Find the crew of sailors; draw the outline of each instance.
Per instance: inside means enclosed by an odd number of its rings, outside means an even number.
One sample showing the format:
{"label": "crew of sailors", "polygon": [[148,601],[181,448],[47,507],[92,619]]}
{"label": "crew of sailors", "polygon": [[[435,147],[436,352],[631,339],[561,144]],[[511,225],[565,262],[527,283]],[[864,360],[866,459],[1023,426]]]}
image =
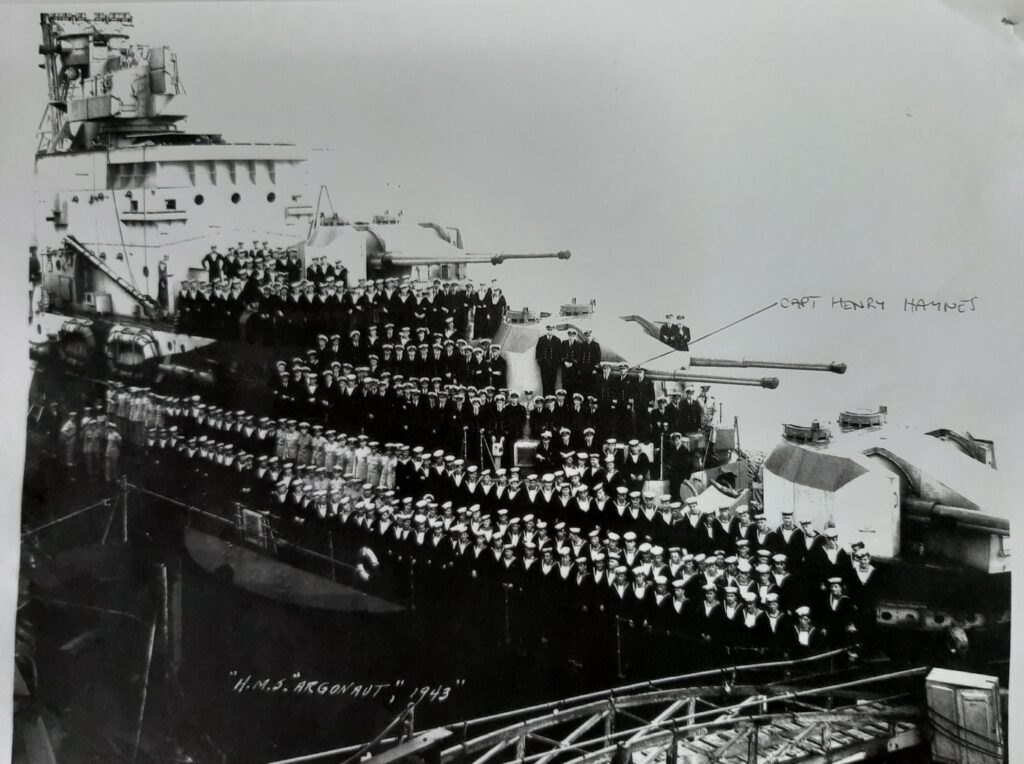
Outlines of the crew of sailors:
{"label": "crew of sailors", "polygon": [[[506,390],[508,369],[500,346],[485,339],[475,347],[464,339],[435,333],[432,338],[424,325],[413,331],[386,321],[379,333],[373,324],[366,331],[352,330],[347,339],[338,334],[316,336],[316,346],[289,361],[278,360],[271,384],[279,413],[315,423],[366,431],[380,438],[402,437],[406,442],[419,443],[415,429],[421,429],[425,446],[437,442],[455,451],[467,424],[472,431],[482,427],[509,447],[522,436],[539,440],[546,429],[552,432],[551,442],[542,444],[541,460],[549,449],[584,449],[611,436],[626,441],[635,438],[651,444],[657,468],[664,454],[666,477],[671,481],[674,494],[695,466],[697,434],[710,432],[713,407],[705,408],[692,386],[658,397],[642,369],[632,375],[626,363],[600,362],[600,347],[587,331],[579,344],[567,339],[566,345],[596,346],[585,367],[576,361],[576,391],[561,387],[545,395]],[[426,418],[410,424],[406,415],[411,408]],[[397,433],[390,423],[395,418],[401,423]],[[491,414],[500,406],[500,422]],[[482,420],[473,411],[478,404]],[[362,403],[372,404],[364,412]]]}
{"label": "crew of sailors", "polygon": [[[844,550],[833,526],[820,533],[785,510],[779,527],[769,527],[765,514],[728,503],[703,511],[696,497],[682,502],[629,487],[627,461],[612,442],[593,454],[570,453],[544,473],[512,467],[491,472],[447,452],[396,442],[378,443],[365,434],[349,436],[308,425],[224,411],[194,398],[180,399],[111,383],[106,400],[88,414],[111,419],[112,431],[129,433],[148,464],[167,458],[181,459],[217,472],[202,482],[219,486],[217,493],[266,512],[308,540],[330,531],[372,551],[392,577],[414,577],[424,606],[504,600],[520,614],[524,638],[552,639],[555,629],[593,619],[614,620],[649,637],[656,652],[661,639],[688,638],[718,645],[794,650],[847,643],[870,633],[878,575],[861,543]],[[177,485],[181,470],[158,470]]]}
{"label": "crew of sailors", "polygon": [[531,612],[540,621],[528,631],[547,638],[544,615],[556,610],[571,619],[617,617],[631,627],[662,638],[677,633],[722,645],[800,650],[853,642],[869,631],[876,573],[862,544],[845,551],[834,527],[820,534],[785,511],[780,526],[770,529],[763,513],[750,522],[746,507],[721,506],[711,513],[700,512],[696,498],[683,504],[618,488],[612,500],[604,483],[595,484],[595,499],[573,466],[539,478],[531,473],[523,484],[517,467],[495,476],[443,453],[394,443],[381,445],[360,436],[332,456],[314,443],[293,443],[294,437],[256,427],[243,440],[227,441],[215,421],[205,423],[211,435],[180,435],[177,424],[152,434],[152,447],[225,468],[225,479],[252,507],[264,510],[308,536],[333,531],[357,546],[368,546],[394,577],[415,576],[422,608],[456,601],[480,606],[491,594],[497,602],[504,586],[522,617]]}
{"label": "crew of sailors", "polygon": [[240,243],[225,256],[214,249],[202,259],[209,278],[183,281],[176,303],[181,331],[234,339],[243,337],[248,341],[278,344],[306,344],[316,332],[337,333],[347,338],[352,329],[364,331],[373,325],[426,326],[432,332],[467,338],[490,337],[496,332],[508,307],[506,299],[495,282],[475,284],[468,280],[413,282],[410,277],[360,280],[350,287],[346,269],[339,263],[331,266],[324,257],[312,257],[304,273],[297,249],[267,251],[263,249],[245,250]]}

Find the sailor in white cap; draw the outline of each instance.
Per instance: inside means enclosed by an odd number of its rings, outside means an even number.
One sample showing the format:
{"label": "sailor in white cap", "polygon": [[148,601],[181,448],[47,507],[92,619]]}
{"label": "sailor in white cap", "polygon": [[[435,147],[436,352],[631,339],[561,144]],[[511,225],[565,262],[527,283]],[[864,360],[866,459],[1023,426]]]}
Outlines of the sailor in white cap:
{"label": "sailor in white cap", "polygon": [[828,592],[824,614],[824,624],[833,642],[838,645],[850,639],[850,635],[856,632],[856,623],[858,614],[854,602],[846,595],[843,577],[837,575],[827,578]]}
{"label": "sailor in white cap", "polygon": [[852,561],[848,552],[840,546],[838,538],[838,531],[833,525],[824,529],[825,542],[815,550],[811,550],[805,558],[804,567],[814,571],[819,580],[824,581],[834,576],[847,577],[852,569]]}
{"label": "sailor in white cap", "polygon": [[822,646],[823,636],[822,631],[811,622],[811,608],[805,605],[796,608],[794,612],[796,619],[793,629],[792,647],[798,653],[809,653]]}
{"label": "sailor in white cap", "polygon": [[762,648],[770,634],[766,618],[758,603],[758,596],[752,592],[745,592],[743,596],[744,606],[742,615],[744,630],[744,635],[741,643],[747,647]]}
{"label": "sailor in white cap", "polygon": [[645,482],[650,479],[651,469],[650,459],[641,451],[639,440],[633,439],[628,442],[628,448],[622,468],[626,479],[626,484],[632,491],[641,491]]}
{"label": "sailor in white cap", "polygon": [[718,599],[718,587],[712,583],[707,583],[702,586],[704,599],[701,606],[697,611],[695,621],[695,630],[705,641],[714,642],[720,638],[723,625],[722,606]]}

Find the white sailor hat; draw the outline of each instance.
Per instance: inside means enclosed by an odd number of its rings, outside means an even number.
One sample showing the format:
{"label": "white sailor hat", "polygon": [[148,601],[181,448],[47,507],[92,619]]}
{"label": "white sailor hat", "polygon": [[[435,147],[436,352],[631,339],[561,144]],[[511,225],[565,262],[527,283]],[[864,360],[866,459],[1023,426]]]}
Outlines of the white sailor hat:
{"label": "white sailor hat", "polygon": [[797,616],[809,616],[811,612],[810,607],[806,606],[801,606],[797,608],[794,611]]}
{"label": "white sailor hat", "polygon": [[621,537],[617,532],[613,531],[609,531],[606,535],[608,541],[618,541]]}
{"label": "white sailor hat", "polygon": [[776,563],[783,563],[787,561],[787,556],[782,553],[777,553],[772,556],[772,561]]}
{"label": "white sailor hat", "polygon": [[677,590],[681,590],[685,587],[685,583],[682,579],[677,579],[672,582],[672,587]]}
{"label": "white sailor hat", "polygon": [[825,530],[824,535],[829,538],[838,538],[838,533],[837,529],[833,526]]}
{"label": "white sailor hat", "polygon": [[765,602],[770,603],[779,601],[779,597],[777,593],[771,592],[765,596]]}
{"label": "white sailor hat", "polygon": [[655,584],[662,585],[666,585],[670,582],[667,577],[663,575],[659,575],[654,577]]}
{"label": "white sailor hat", "polygon": [[619,565],[614,568],[614,572],[617,574],[624,574],[628,572],[628,568],[624,565]]}
{"label": "white sailor hat", "polygon": [[632,573],[637,577],[643,576],[646,577],[646,571],[644,567],[640,566],[636,566],[632,569]]}
{"label": "white sailor hat", "polygon": [[836,584],[842,584],[844,580],[840,577],[836,576],[837,577],[831,577],[827,579],[828,583],[833,585]]}
{"label": "white sailor hat", "polygon": [[768,565],[764,564],[760,564],[755,567],[755,571],[760,574],[766,573],[770,573],[771,569]]}
{"label": "white sailor hat", "polygon": [[716,585],[712,583],[707,583],[703,585],[702,589],[707,592],[710,591],[717,591]]}
{"label": "white sailor hat", "polygon": [[738,587],[730,585],[731,586],[725,586],[723,590],[725,594],[732,593],[738,593],[739,590]]}
{"label": "white sailor hat", "polygon": [[628,531],[623,534],[623,539],[627,541],[635,541],[638,535],[633,531]]}
{"label": "white sailor hat", "polygon": [[743,592],[742,595],[743,600],[748,603],[756,602],[757,598],[757,594],[749,590]]}
{"label": "white sailor hat", "polygon": [[647,553],[651,552],[652,548],[651,544],[647,542],[644,542],[639,545],[639,551],[642,553]]}

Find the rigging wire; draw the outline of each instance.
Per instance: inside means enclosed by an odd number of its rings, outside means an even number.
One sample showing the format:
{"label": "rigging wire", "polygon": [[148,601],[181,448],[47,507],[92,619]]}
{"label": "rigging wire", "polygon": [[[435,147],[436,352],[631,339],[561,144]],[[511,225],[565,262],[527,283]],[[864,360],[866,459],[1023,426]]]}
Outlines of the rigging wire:
{"label": "rigging wire", "polygon": [[[778,301],[771,304],[749,314],[698,338],[690,342],[689,345],[695,344],[700,341],[731,327],[770,309],[778,305]],[[644,361],[629,368],[628,371],[632,371],[660,358],[669,355],[678,350],[673,349],[655,356]]]}

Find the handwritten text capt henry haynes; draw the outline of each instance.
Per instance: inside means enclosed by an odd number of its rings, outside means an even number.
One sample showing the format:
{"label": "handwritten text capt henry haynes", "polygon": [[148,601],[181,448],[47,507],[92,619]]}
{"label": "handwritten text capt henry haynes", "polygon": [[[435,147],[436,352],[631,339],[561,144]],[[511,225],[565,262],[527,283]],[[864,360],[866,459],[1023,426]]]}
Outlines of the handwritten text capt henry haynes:
{"label": "handwritten text capt henry haynes", "polygon": [[935,300],[922,298],[904,297],[901,301],[890,301],[877,297],[827,297],[820,295],[803,295],[801,296],[780,298],[778,305],[783,309],[812,310],[822,307],[846,311],[884,311],[889,307],[907,313],[925,313],[958,314],[977,312],[978,297],[960,298],[949,300]]}
{"label": "handwritten text capt henry haynes", "polygon": [[448,700],[454,689],[464,686],[465,680],[459,679],[450,684],[413,685],[401,679],[392,682],[380,683],[336,682],[327,680],[303,678],[299,671],[286,677],[255,676],[251,674],[243,675],[233,669],[228,675],[234,683],[232,689],[236,694],[253,693],[307,697],[374,699],[392,703],[397,700],[414,702],[422,700],[431,703],[442,703]]}

